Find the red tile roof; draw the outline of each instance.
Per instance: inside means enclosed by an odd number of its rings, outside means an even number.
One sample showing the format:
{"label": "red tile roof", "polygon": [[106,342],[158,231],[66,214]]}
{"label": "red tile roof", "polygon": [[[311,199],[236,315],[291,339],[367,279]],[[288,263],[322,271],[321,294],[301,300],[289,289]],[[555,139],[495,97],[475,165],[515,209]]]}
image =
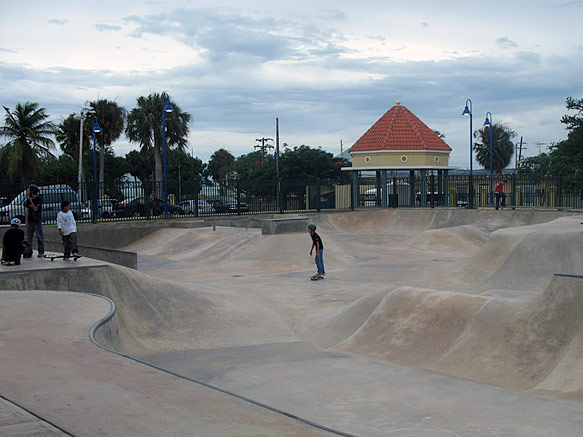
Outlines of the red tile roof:
{"label": "red tile roof", "polygon": [[357,140],[348,152],[358,152],[388,150],[412,150],[451,151],[452,149],[434,132],[409,110],[405,107],[397,104],[388,111]]}

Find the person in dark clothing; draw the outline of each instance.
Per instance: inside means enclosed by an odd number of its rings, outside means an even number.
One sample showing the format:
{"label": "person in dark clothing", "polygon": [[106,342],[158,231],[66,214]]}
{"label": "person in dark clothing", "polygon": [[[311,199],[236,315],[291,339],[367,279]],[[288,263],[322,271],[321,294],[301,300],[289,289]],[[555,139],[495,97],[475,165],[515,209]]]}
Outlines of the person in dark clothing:
{"label": "person in dark clothing", "polygon": [[323,279],[325,276],[325,272],[323,260],[323,248],[324,248],[322,240],[316,232],[316,225],[310,224],[308,227],[308,231],[312,239],[312,246],[310,252],[311,256],[314,249],[316,249],[315,258],[315,263],[317,267],[317,274],[311,277],[311,279]]}
{"label": "person in dark clothing", "polygon": [[24,232],[20,229],[21,221],[17,218],[13,218],[11,221],[11,228],[5,232],[3,237],[2,260],[2,264],[9,264],[13,263],[16,265],[20,265],[21,261],[21,257],[24,249],[23,245],[24,237]]}
{"label": "person in dark clothing", "polygon": [[44,238],[42,224],[42,207],[43,203],[39,188],[36,185],[32,184],[27,189],[27,199],[24,204],[25,210],[25,221],[27,228],[27,239],[31,249],[32,249],[32,245],[34,233],[36,233],[38,244],[38,257],[44,257]]}

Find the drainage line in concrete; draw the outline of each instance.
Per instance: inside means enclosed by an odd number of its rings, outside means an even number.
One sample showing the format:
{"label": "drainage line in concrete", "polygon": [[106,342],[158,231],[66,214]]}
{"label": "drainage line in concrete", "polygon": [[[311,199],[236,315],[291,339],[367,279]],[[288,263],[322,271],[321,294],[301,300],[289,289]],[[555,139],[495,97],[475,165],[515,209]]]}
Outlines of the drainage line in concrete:
{"label": "drainage line in concrete", "polygon": [[0,398],[7,402],[25,411],[29,414],[46,423],[57,429],[67,435],[74,437],[74,435],[64,429],[53,423],[49,420],[39,415],[28,409],[22,405],[0,394]]}
{"label": "drainage line in concrete", "polygon": [[112,319],[116,312],[116,304],[108,297],[91,293],[80,293],[87,294],[106,299],[110,302],[112,309],[105,317],[93,325],[90,331],[90,337],[93,343],[103,349],[120,356],[140,363],[158,370],[189,381],[236,398],[301,422],[313,427],[338,435],[346,437],[356,437],[355,435],[336,430],[293,414],[229,391],[172,371],[142,360],[114,350],[100,344],[95,338],[95,334],[98,329]]}

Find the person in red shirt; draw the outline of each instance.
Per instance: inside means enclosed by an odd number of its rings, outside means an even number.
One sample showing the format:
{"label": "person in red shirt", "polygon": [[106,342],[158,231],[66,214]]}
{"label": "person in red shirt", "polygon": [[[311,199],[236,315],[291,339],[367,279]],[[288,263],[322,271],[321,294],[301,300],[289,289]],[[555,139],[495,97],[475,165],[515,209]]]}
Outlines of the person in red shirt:
{"label": "person in red shirt", "polygon": [[[494,188],[494,192],[496,201],[496,210],[498,210],[501,205],[503,209],[506,205],[505,204],[506,193],[504,191],[504,186],[508,180],[504,179],[502,181],[498,182]],[[501,198],[501,203],[500,201]]]}

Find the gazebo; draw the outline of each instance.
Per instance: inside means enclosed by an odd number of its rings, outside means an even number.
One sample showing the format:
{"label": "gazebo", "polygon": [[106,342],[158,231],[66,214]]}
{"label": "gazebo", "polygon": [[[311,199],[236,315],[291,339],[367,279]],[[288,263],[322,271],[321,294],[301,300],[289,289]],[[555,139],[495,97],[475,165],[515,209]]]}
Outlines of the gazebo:
{"label": "gazebo", "polygon": [[[414,205],[416,200],[426,207],[428,195],[432,205],[446,198],[448,170],[455,169],[449,165],[449,156],[452,150],[444,140],[397,100],[396,104],[372,125],[352,146],[349,150],[352,160],[353,167],[345,167],[341,170],[353,172],[353,184],[358,182],[358,176],[361,171],[376,171],[376,198],[382,206],[410,205]],[[398,182],[394,176],[392,183],[387,181],[387,171],[409,171],[409,182]]]}

